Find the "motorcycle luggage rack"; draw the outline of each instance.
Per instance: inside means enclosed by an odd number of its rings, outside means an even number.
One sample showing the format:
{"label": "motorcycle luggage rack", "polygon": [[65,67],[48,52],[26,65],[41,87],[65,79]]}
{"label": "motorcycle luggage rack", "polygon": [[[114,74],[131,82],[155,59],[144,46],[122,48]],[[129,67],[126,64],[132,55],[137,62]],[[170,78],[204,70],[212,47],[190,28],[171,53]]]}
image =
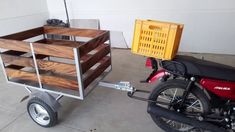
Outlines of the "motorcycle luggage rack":
{"label": "motorcycle luggage rack", "polygon": [[149,58],[151,62],[152,67],[151,67],[153,70],[151,74],[150,74],[146,80],[140,81],[141,83],[145,83],[149,82],[150,79],[155,75],[159,68],[158,69],[158,64],[164,69],[168,72],[174,75],[179,76],[185,76],[187,72],[187,68],[186,67],[183,63],[171,60],[170,61],[168,60],[161,60],[151,57],[149,57]]}

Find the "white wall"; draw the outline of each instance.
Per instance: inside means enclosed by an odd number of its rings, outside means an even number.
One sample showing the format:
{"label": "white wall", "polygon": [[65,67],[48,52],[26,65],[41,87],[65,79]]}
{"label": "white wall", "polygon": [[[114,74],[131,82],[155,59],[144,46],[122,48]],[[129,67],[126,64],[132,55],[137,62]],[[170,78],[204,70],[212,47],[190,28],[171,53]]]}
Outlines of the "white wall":
{"label": "white wall", "polygon": [[[192,52],[214,53],[231,54],[235,54],[235,6],[235,0],[143,0],[79,0],[67,0],[71,18],[76,19],[100,19],[102,29],[106,29],[123,32],[129,46],[130,48],[133,34],[134,22],[135,19],[153,19],[177,22],[185,24],[185,27],[180,48],[181,51]],[[56,18],[65,19],[63,3],[63,0],[47,0],[51,19],[52,18]],[[118,44],[118,38],[113,46],[120,47],[125,47],[124,40],[121,40],[120,44]]]}
{"label": "white wall", "polygon": [[48,13],[47,4],[46,0],[0,0],[0,36],[1,36],[13,33],[20,31],[37,27],[42,26],[49,17]]}

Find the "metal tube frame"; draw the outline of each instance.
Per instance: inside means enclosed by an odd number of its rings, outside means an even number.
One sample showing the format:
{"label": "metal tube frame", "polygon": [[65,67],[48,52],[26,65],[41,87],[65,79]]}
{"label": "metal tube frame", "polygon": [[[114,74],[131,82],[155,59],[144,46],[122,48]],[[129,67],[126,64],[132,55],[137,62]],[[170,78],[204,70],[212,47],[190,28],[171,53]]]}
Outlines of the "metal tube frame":
{"label": "metal tube frame", "polygon": [[[4,76],[6,81],[7,81],[8,83],[9,79],[5,70],[5,65],[3,61],[1,54],[0,57],[1,61],[0,59],[1,63],[1,65]],[[1,51],[0,53],[2,53]]]}
{"label": "metal tube frame", "polygon": [[64,95],[60,95],[56,97],[56,101],[60,100],[63,96]]}
{"label": "metal tube frame", "polygon": [[31,94],[32,92],[32,90],[27,87],[24,88]]}
{"label": "metal tube frame", "polygon": [[70,27],[70,20],[68,11],[67,4],[66,0],[64,0],[64,4],[65,8],[67,21],[68,27]]}
{"label": "metal tube frame", "polygon": [[106,88],[110,88],[123,91],[127,91],[133,93],[136,89],[132,86],[130,82],[122,81],[118,83],[103,82],[99,82],[99,86],[106,87]]}
{"label": "metal tube frame", "polygon": [[41,80],[38,67],[36,58],[34,50],[33,45],[34,44],[30,43],[31,52],[32,54],[35,67],[36,72],[39,85],[39,86],[42,90],[42,87],[43,89]]}
{"label": "metal tube frame", "polygon": [[84,98],[84,87],[82,74],[82,70],[80,62],[80,58],[79,49],[77,48],[72,49],[74,50],[74,56],[76,68],[77,78],[79,89],[79,95],[82,101]]}
{"label": "metal tube frame", "polygon": [[112,47],[111,40],[111,32],[109,30],[109,39],[110,51],[111,64],[111,70],[109,71],[112,71],[112,49],[111,45]]}

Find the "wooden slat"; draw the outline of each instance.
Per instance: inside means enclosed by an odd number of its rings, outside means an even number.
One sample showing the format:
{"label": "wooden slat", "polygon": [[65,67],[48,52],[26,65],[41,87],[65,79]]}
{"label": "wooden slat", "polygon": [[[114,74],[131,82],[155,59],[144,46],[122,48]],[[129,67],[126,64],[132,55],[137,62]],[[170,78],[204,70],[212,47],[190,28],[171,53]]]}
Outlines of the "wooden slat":
{"label": "wooden slat", "polygon": [[79,42],[75,41],[77,42],[66,40],[60,40],[46,39],[46,42],[43,43],[56,45],[67,46],[77,48],[81,46],[81,44],[84,44],[84,42]]}
{"label": "wooden slat", "polygon": [[1,38],[5,39],[18,40],[23,40],[38,36],[44,34],[44,32],[43,27],[38,27],[40,28],[37,28],[21,32],[5,36],[1,37]]}
{"label": "wooden slat", "polygon": [[[19,56],[24,54],[27,52],[23,52],[8,50],[10,51],[7,51],[0,54],[3,54],[8,55],[12,55]],[[20,70],[21,69],[25,67],[23,66],[21,66],[16,64],[14,65],[8,65],[7,68],[11,68]],[[36,55],[36,58],[41,59],[43,59],[49,56],[42,55],[38,55],[40,54]],[[31,57],[32,59],[32,56]]]}
{"label": "wooden slat", "polygon": [[87,71],[98,62],[104,57],[108,54],[110,53],[110,46],[106,44],[103,44],[101,45],[95,49],[96,51],[96,53],[87,58],[81,63],[82,71],[84,73]]}
{"label": "wooden slat", "polygon": [[59,27],[45,26],[44,27],[44,33],[47,34],[63,35],[70,36],[86,37],[90,37],[93,38],[102,34],[105,32],[107,32],[102,30],[86,29],[70,28]]}
{"label": "wooden slat", "polygon": [[[9,68],[18,69],[19,70],[25,68],[24,66],[14,65],[9,65],[5,67]],[[40,59],[44,59],[45,58],[49,56],[41,55],[36,55],[36,58]],[[32,59],[32,56],[31,57]]]}
{"label": "wooden slat", "polygon": [[110,36],[109,32],[106,32],[101,35],[91,40],[84,44],[79,47],[80,56],[83,56],[88,53],[92,50],[99,46],[100,45],[104,43],[108,40],[109,40],[109,34]]}
{"label": "wooden slat", "polygon": [[[59,87],[67,89],[76,90],[78,90],[78,86],[77,81],[73,80],[68,80],[66,79],[53,76],[44,75],[40,75],[41,81],[42,83],[47,85]],[[28,81],[38,82],[37,77],[38,76],[34,73],[31,73],[23,71],[7,68],[6,67],[6,72],[8,77],[11,79],[16,79]]]}
{"label": "wooden slat", "polygon": [[104,59],[100,62],[101,64],[87,76],[84,80],[84,86],[85,88],[91,83],[105,71],[111,64],[111,58],[109,57],[105,59]]}
{"label": "wooden slat", "polygon": [[[73,49],[72,47],[59,46],[57,45],[47,44],[37,43],[33,43],[34,50],[36,54],[41,54],[51,56],[65,58],[72,59],[74,58],[74,54]],[[30,46],[29,43],[25,42],[12,40],[0,39],[0,48],[24,52],[31,52]]]}
{"label": "wooden slat", "polygon": [[51,44],[55,45],[66,46],[70,47],[79,48],[81,45],[85,43],[86,42],[80,42],[78,41],[74,42],[76,41],[63,40],[49,39],[41,39],[41,40],[34,42],[36,43],[40,43]]}
{"label": "wooden slat", "polygon": [[74,59],[74,52],[72,47],[60,46],[59,45],[45,44],[34,43],[33,45],[35,53],[38,54],[48,55],[51,56],[65,58],[70,59]]}
{"label": "wooden slat", "polygon": [[[41,70],[50,71],[54,73],[66,75],[71,76],[76,76],[76,70],[75,65],[58,62],[50,61],[45,60],[37,59],[38,68]],[[34,62],[32,58],[24,57],[15,56],[2,54],[2,56],[1,54],[4,63],[20,66],[25,67],[31,67],[35,68]]]}

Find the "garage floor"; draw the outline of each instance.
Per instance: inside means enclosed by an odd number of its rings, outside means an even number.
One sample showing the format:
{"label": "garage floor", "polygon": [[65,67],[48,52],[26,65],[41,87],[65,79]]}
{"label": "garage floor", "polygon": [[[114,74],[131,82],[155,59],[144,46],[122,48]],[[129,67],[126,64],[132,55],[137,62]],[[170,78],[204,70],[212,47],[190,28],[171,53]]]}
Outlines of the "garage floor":
{"label": "garage floor", "polygon": [[[59,124],[52,128],[42,128],[37,125],[31,120],[26,111],[26,107],[27,101],[20,103],[21,99],[28,94],[22,87],[7,84],[1,70],[0,71],[0,131],[7,132],[48,132],[68,132],[66,131],[75,132],[162,132],[153,122],[150,117],[146,112],[147,103],[131,99],[127,97],[125,92],[99,87],[98,87],[91,92],[84,101],[81,101],[65,97],[60,101],[63,107],[61,109],[59,113]],[[113,49],[113,70],[105,79],[105,81],[117,82],[121,80],[125,81],[129,81],[138,88],[151,90],[156,84],[140,84],[139,81],[145,79],[151,71],[144,67],[145,58],[141,56],[131,54],[130,50],[125,50]],[[204,56],[207,59],[235,66],[235,56],[218,56],[207,54],[192,54],[198,57]]]}

